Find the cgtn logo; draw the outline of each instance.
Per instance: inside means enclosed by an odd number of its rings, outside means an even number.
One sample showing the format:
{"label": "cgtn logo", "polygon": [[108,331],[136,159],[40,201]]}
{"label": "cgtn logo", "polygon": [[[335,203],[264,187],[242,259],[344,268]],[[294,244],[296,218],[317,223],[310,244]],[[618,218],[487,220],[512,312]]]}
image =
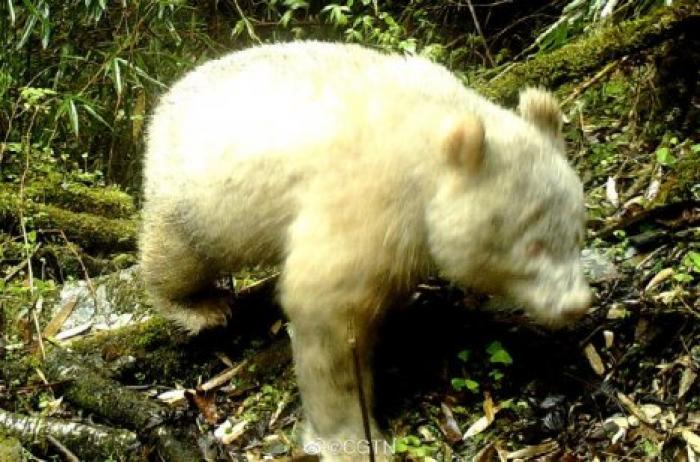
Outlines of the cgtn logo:
{"label": "cgtn logo", "polygon": [[374,454],[393,455],[393,448],[391,444],[384,440],[372,440],[371,442],[367,440],[323,440],[319,438],[314,438],[305,442],[303,446],[304,451],[310,455],[318,455],[322,454],[331,455],[369,455],[372,447]]}

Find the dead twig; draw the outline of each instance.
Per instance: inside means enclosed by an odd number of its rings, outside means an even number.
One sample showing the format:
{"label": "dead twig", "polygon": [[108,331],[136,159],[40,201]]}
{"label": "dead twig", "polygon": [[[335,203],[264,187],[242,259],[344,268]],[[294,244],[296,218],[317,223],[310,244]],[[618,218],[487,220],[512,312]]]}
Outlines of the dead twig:
{"label": "dead twig", "polygon": [[625,56],[620,59],[611,62],[606,65],[598,72],[594,76],[587,80],[573,91],[570,95],[561,102],[561,106],[563,107],[569,104],[589,88],[611,72],[621,64],[625,62],[629,56]]}
{"label": "dead twig", "polygon": [[354,321],[349,324],[348,329],[348,343],[351,351],[355,373],[356,384],[358,389],[358,397],[361,413],[364,432],[369,448],[369,458],[370,462],[375,462],[375,457],[370,423],[369,422],[369,415],[367,403],[364,391],[360,359],[358,353]]}
{"label": "dead twig", "polygon": [[86,283],[94,302],[96,311],[100,312],[99,311],[100,307],[98,303],[98,298],[93,284],[88,271],[82,259],[78,253],[75,249],[73,243],[69,241],[66,235],[63,230],[59,230],[60,234],[64,240],[68,249],[74,256],[77,260],[84,274]]}
{"label": "dead twig", "polygon": [[44,346],[42,333],[37,314],[37,312],[41,310],[43,306],[43,297],[40,296],[36,302],[36,303],[32,305],[31,314],[37,335],[37,343],[42,357],[45,361],[46,355],[46,351]]}
{"label": "dead twig", "polygon": [[78,301],[77,297],[73,297],[70,301],[66,303],[46,326],[42,333],[42,337],[47,338],[54,337],[59,331],[65,322],[73,311]]}
{"label": "dead twig", "polygon": [[[195,443],[175,436],[173,429],[166,425],[167,409],[137,392],[125,389],[117,382],[103,376],[94,369],[88,366],[78,357],[63,349],[56,347],[50,350],[45,363],[47,377],[54,381],[69,381],[61,390],[65,398],[83,409],[100,415],[142,434],[148,439],[153,441],[162,459],[174,462],[199,460],[200,455]],[[82,455],[83,451],[75,451]]]}
{"label": "dead twig", "polygon": [[[139,444],[135,434],[125,430],[112,428],[100,425],[89,425],[55,418],[39,417],[13,413],[0,409],[0,430],[5,434],[16,438],[25,444],[32,444],[45,438],[54,438],[69,453],[77,452],[89,460],[105,460],[116,453],[125,456],[138,453]],[[67,453],[60,449],[65,455]]]}
{"label": "dead twig", "polygon": [[685,210],[696,209],[700,209],[700,202],[694,201],[683,201],[673,203],[665,204],[661,206],[649,209],[623,219],[604,228],[599,231],[594,233],[594,237],[605,239],[613,235],[615,231],[628,229],[636,226],[646,221],[649,221],[666,218],[665,217],[677,215]]}
{"label": "dead twig", "polygon": [[66,447],[57,439],[51,435],[47,435],[47,440],[60,452],[64,455],[65,459],[69,462],[80,462],[79,458],[71,451]]}
{"label": "dead twig", "polygon": [[247,366],[247,361],[244,360],[236,366],[230,368],[217,375],[198,387],[202,391],[207,392],[219,387],[227,383],[237,375],[243,368]]}
{"label": "dead twig", "polygon": [[475,28],[477,32],[482,40],[484,46],[485,54],[489,63],[490,67],[495,67],[496,65],[495,61],[492,56],[485,37],[483,33],[477,16],[473,5],[471,0],[467,0],[467,4],[474,23]]}
{"label": "dead twig", "polygon": [[232,0],[233,3],[237,11],[245,25],[249,36],[258,43],[262,43],[262,41],[256,34],[252,25],[250,21],[243,11],[239,4],[237,0]]}

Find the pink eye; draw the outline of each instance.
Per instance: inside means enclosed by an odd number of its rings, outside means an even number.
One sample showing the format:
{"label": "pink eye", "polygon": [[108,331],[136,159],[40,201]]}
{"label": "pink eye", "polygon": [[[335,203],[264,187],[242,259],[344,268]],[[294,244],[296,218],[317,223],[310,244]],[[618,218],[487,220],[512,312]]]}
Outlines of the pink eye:
{"label": "pink eye", "polygon": [[537,240],[530,243],[527,248],[526,253],[529,257],[536,257],[540,255],[544,252],[545,248],[544,242],[540,240]]}

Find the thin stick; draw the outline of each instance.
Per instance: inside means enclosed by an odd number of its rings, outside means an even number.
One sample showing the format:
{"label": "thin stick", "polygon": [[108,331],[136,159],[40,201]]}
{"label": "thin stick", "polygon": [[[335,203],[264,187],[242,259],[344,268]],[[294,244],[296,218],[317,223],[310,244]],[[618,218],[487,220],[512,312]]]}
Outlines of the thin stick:
{"label": "thin stick", "polygon": [[248,361],[244,360],[236,366],[227,369],[209,380],[203,384],[199,388],[204,392],[210,391],[223,385],[228,382],[238,374],[243,368],[247,366],[247,362]]}
{"label": "thin stick", "polygon": [[251,23],[247,16],[244,13],[237,0],[232,0],[235,7],[242,20],[243,20],[250,38],[254,39],[258,43],[262,43],[261,39],[257,36]]}
{"label": "thin stick", "polygon": [[467,4],[469,9],[476,29],[483,42],[485,50],[485,53],[491,67],[495,67],[496,64],[491,54],[485,37],[483,33],[479,22],[473,5],[471,0],[467,0]]}
{"label": "thin stick", "polygon": [[94,303],[96,312],[99,312],[100,308],[96,291],[89,274],[88,270],[81,257],[75,248],[73,243],[69,241],[65,233],[61,228],[58,231],[62,237],[65,242],[68,249],[73,255],[77,260],[85,276],[85,281]]}
{"label": "thin stick", "polygon": [[43,307],[43,297],[40,296],[37,301],[33,306],[31,312],[37,334],[38,345],[42,356],[42,360],[46,360],[46,352],[43,341],[43,337],[42,332],[38,318],[37,311]]}
{"label": "thin stick", "polygon": [[368,443],[369,449],[369,458],[370,462],[375,462],[375,457],[368,412],[366,398],[364,393],[362,376],[361,373],[361,367],[359,355],[357,349],[357,345],[354,322],[351,321],[349,328],[349,337],[348,342],[350,346],[352,353],[358,391],[358,395],[362,418],[365,437]]}
{"label": "thin stick", "polygon": [[57,439],[51,435],[47,435],[47,440],[60,452],[65,456],[66,461],[71,462],[81,462],[76,455],[66,447]]}
{"label": "thin stick", "polygon": [[627,60],[628,56],[625,56],[620,59],[613,61],[609,63],[605,66],[597,73],[592,77],[577,88],[565,99],[561,103],[562,108],[570,103],[582,93],[596,83],[601,79],[608,74],[613,70],[620,64]]}

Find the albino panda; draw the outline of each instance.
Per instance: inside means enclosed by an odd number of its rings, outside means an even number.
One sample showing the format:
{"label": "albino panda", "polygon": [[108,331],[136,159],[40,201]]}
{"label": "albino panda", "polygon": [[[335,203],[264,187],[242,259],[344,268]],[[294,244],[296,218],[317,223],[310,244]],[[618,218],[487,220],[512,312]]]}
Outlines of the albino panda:
{"label": "albino panda", "polygon": [[[421,58],[384,54],[354,45],[299,42],[255,47],[206,63],[189,73],[164,95],[151,120],[145,160],[145,201],[141,253],[143,274],[153,303],[165,314],[193,332],[226,322],[230,309],[212,285],[219,273],[261,263],[280,265],[279,299],[293,326],[293,347],[298,381],[311,433],[326,461],[367,460],[350,443],[365,439],[348,331],[354,330],[365,395],[371,404],[372,378],[368,368],[378,320],[393,300],[407,295],[431,271],[471,289],[508,295],[526,306],[532,318],[553,326],[569,323],[585,313],[591,298],[579,261],[585,215],[582,184],[565,160],[560,108],[552,95],[536,88],[522,91],[518,113],[495,105],[464,86],[447,69]],[[373,435],[381,436],[372,420]],[[380,450],[379,459],[391,458]]]}

